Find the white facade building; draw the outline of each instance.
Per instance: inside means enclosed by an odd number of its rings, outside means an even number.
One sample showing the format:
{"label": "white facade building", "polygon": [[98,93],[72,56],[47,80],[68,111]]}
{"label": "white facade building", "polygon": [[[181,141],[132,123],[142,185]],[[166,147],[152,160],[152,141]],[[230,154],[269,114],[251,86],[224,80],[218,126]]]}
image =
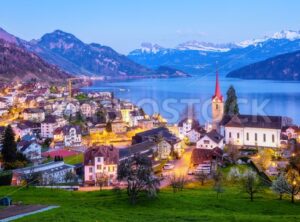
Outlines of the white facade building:
{"label": "white facade building", "polygon": [[281,130],[283,126],[290,123],[290,120],[284,117],[276,116],[263,116],[241,115],[236,115],[231,118],[225,116],[222,121],[222,127],[221,125],[223,136],[224,134],[226,144],[230,144],[239,146],[244,147],[260,147],[279,148],[281,143]]}

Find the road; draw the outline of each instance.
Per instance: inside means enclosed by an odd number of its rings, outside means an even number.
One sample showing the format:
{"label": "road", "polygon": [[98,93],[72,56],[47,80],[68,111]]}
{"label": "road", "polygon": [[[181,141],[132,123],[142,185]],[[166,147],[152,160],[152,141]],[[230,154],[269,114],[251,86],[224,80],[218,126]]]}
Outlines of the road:
{"label": "road", "polygon": [[170,163],[174,164],[174,169],[170,170],[165,170],[164,169],[163,174],[165,178],[161,181],[161,187],[165,187],[169,185],[169,182],[167,176],[170,175],[174,174],[177,175],[187,175],[190,164],[191,157],[192,151],[194,147],[190,147],[186,149],[184,153],[180,159]]}

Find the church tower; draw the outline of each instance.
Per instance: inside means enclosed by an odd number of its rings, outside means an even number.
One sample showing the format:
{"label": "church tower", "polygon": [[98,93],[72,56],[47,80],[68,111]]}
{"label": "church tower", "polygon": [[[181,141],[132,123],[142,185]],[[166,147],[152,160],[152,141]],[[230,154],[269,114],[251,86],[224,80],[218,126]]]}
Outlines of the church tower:
{"label": "church tower", "polygon": [[218,125],[221,120],[222,120],[224,112],[224,106],[223,97],[221,93],[219,82],[218,70],[216,73],[216,74],[215,94],[212,98],[212,117],[213,129],[218,129]]}

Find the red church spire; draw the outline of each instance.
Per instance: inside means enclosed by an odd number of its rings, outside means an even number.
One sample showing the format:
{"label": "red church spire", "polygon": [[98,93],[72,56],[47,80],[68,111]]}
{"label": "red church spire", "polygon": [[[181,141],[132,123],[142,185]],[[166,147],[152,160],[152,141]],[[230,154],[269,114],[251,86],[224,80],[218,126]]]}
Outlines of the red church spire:
{"label": "red church spire", "polygon": [[219,80],[218,69],[216,72],[216,80],[215,89],[215,93],[213,97],[214,98],[212,99],[217,98],[221,101],[223,101],[223,97],[221,93],[219,82]]}

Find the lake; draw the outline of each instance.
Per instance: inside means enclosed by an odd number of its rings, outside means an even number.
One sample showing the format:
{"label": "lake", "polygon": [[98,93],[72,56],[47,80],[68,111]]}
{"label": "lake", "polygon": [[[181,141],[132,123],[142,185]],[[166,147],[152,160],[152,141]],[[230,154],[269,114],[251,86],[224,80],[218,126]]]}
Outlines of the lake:
{"label": "lake", "polygon": [[[146,112],[150,114],[157,112],[161,113],[169,122],[174,123],[178,122],[182,117],[187,108],[193,106],[187,104],[194,104],[196,115],[202,124],[210,120],[211,113],[210,108],[211,97],[214,93],[215,85],[215,76],[205,76],[203,77],[180,78],[166,79],[146,79],[107,83],[108,82],[95,81],[93,85],[83,90],[95,91],[113,91],[118,98],[125,99],[143,107]],[[234,85],[238,98],[240,113],[243,114],[279,115],[291,117],[296,124],[300,124],[300,117],[298,114],[298,104],[300,104],[300,83],[296,82],[290,82],[263,80],[249,80],[231,79],[220,76],[220,85],[223,96],[226,97],[226,91],[230,85]]]}

